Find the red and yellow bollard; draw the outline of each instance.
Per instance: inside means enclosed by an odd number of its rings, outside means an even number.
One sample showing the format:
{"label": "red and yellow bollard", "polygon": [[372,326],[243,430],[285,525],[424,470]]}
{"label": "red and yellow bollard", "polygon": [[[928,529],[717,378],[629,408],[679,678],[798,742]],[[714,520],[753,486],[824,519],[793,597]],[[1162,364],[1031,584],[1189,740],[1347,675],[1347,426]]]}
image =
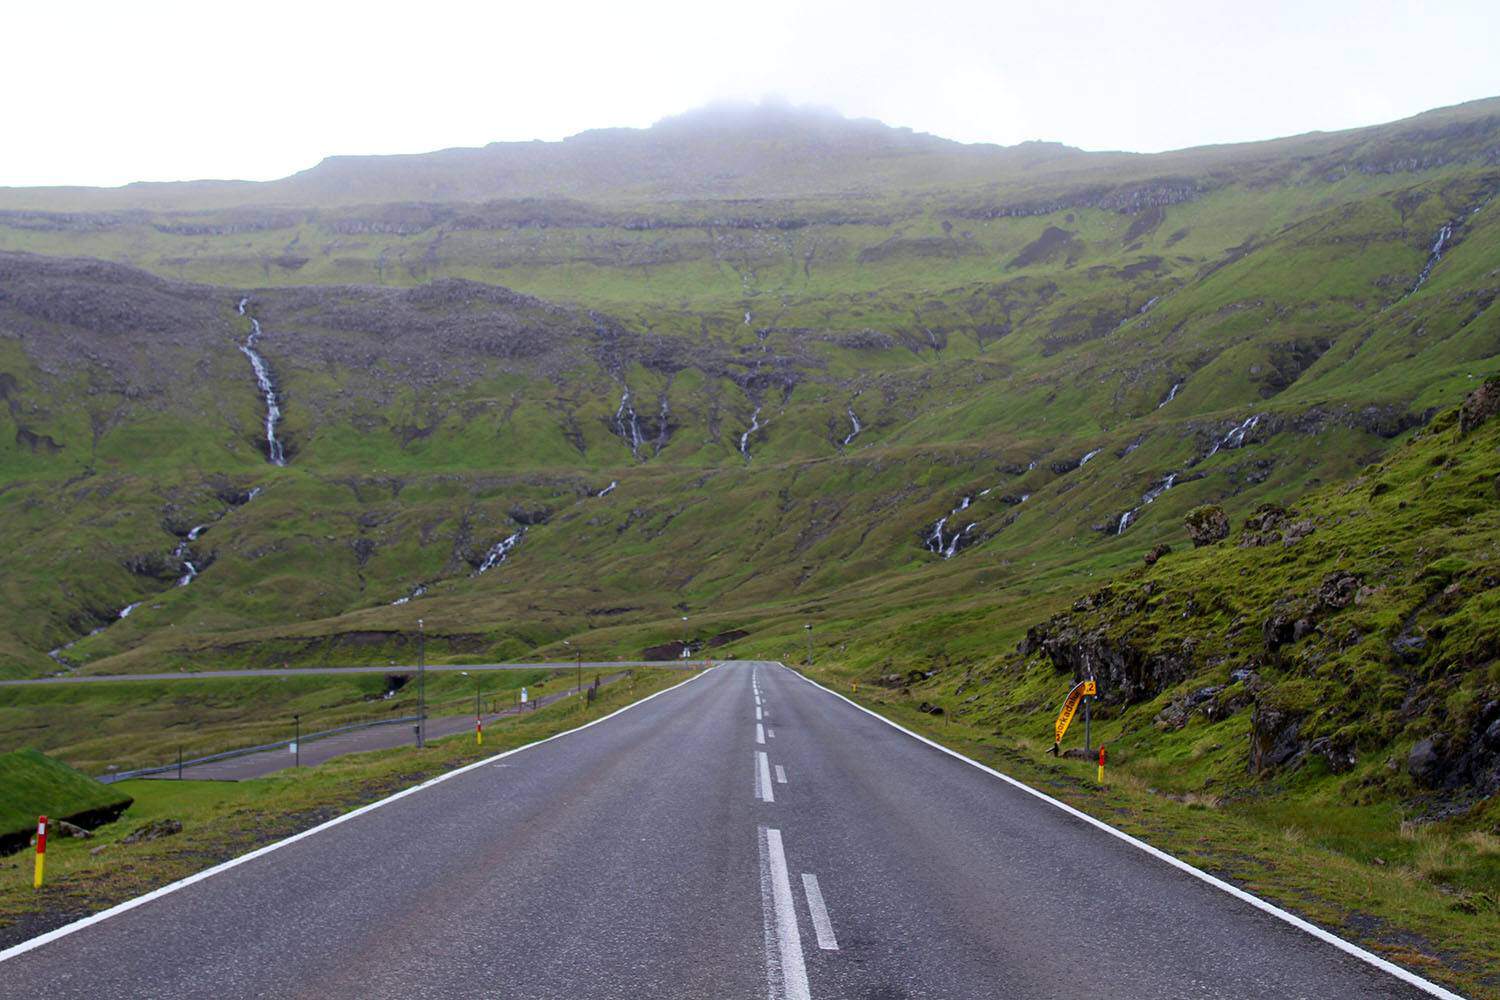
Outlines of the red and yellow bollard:
{"label": "red and yellow bollard", "polygon": [[476,717],[476,745],[483,745],[482,719]]}
{"label": "red and yellow bollard", "polygon": [[1103,784],[1106,754],[1105,746],[1101,744],[1099,749],[1097,779],[1098,783]]}
{"label": "red and yellow bollard", "polygon": [[39,817],[36,840],[36,853],[34,875],[34,889],[38,889],[43,885],[45,858],[47,822],[47,817],[44,815]]}

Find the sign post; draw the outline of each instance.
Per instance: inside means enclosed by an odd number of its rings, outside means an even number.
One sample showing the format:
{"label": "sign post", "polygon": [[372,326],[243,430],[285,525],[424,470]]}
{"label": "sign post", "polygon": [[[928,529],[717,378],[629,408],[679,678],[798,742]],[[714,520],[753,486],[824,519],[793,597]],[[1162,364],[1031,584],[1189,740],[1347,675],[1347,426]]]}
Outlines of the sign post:
{"label": "sign post", "polygon": [[1097,686],[1093,677],[1077,683],[1070,691],[1055,722],[1054,729],[1054,745],[1051,752],[1057,756],[1060,752],[1060,744],[1080,704],[1085,702],[1085,714],[1087,720],[1087,709],[1085,699],[1096,695]]}
{"label": "sign post", "polygon": [[39,817],[36,839],[36,850],[34,874],[34,889],[39,889],[43,885],[47,828],[48,818],[44,815]]}

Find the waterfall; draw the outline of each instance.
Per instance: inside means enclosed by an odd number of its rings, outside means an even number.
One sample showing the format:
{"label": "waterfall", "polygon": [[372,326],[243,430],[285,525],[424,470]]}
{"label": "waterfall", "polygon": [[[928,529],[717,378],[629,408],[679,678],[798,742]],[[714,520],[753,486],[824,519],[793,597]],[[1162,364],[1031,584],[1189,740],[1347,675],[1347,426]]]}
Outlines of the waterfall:
{"label": "waterfall", "polygon": [[637,457],[642,441],[638,418],[631,402],[632,397],[628,385],[624,385],[621,400],[615,416],[616,434],[629,443],[633,457]]}
{"label": "waterfall", "polygon": [[928,538],[926,547],[932,552],[940,554],[944,551],[943,529],[948,519],[946,516],[939,519],[934,526],[932,533]]}
{"label": "waterfall", "polygon": [[1171,387],[1165,398],[1158,404],[1157,409],[1165,407],[1168,403],[1172,402],[1182,385],[1182,382],[1176,382]]}
{"label": "waterfall", "polygon": [[526,530],[524,527],[518,531],[496,543],[488,552],[484,560],[474,575],[479,575],[504,562],[519,543]]}
{"label": "waterfall", "polygon": [[603,497],[608,495],[618,487],[618,481],[612,481],[609,485],[596,493],[594,497]]}
{"label": "waterfall", "polygon": [[750,437],[760,429],[759,417],[762,407],[758,405],[753,412],[751,425],[741,436],[739,444],[739,450],[746,460],[749,461],[751,457],[748,446]]}
{"label": "waterfall", "polygon": [[[265,428],[268,460],[275,466],[286,466],[286,460],[283,446],[276,436],[276,427],[282,416],[271,372],[267,363],[254,347],[262,332],[257,319],[251,316],[251,332],[239,349],[251,362],[259,390],[264,398],[266,406]],[[246,315],[247,298],[242,298],[238,305],[239,315]]]}
{"label": "waterfall", "polygon": [[1215,443],[1208,453],[1204,456],[1205,460],[1215,454],[1222,449],[1234,449],[1242,446],[1246,435],[1257,425],[1262,415],[1256,414],[1248,418]]}
{"label": "waterfall", "polygon": [[669,437],[669,422],[670,414],[668,393],[664,390],[660,396],[659,417],[659,426],[656,440],[653,450],[653,455],[659,455],[666,445]]}
{"label": "waterfall", "polygon": [[192,555],[192,549],[187,548],[187,541],[185,537],[184,540],[178,541],[177,546],[172,551],[172,558],[181,560],[183,567],[183,574],[177,578],[177,586],[186,586],[198,577],[198,569],[187,556]]}
{"label": "waterfall", "polygon": [[1085,465],[1102,451],[1102,449],[1096,449],[1086,453],[1079,462],[1079,466],[1081,467]]}
{"label": "waterfall", "polygon": [[750,311],[746,311],[744,315],[744,325],[750,326],[752,321],[752,315]]}
{"label": "waterfall", "polygon": [[129,604],[119,611],[117,617],[121,619],[127,618],[132,612],[146,602],[142,601]]}
{"label": "waterfall", "polygon": [[409,594],[401,597],[391,602],[391,606],[400,606],[408,603],[413,599],[421,596],[425,593],[427,589],[425,584],[418,584],[413,588]]}
{"label": "waterfall", "polygon": [[1141,508],[1152,503],[1167,491],[1172,488],[1179,474],[1178,472],[1173,472],[1149,489],[1142,495],[1141,504],[1122,515],[1116,531],[1116,536],[1121,535],[1135,518]]}
{"label": "waterfall", "polygon": [[971,505],[973,498],[965,495],[961,500],[960,504],[947,515],[937,520],[923,545],[928,551],[942,555],[944,559],[949,559],[957,552],[960,539],[972,531],[978,524],[972,523],[962,530],[955,530],[951,538],[945,537],[944,530],[950,519],[965,510]]}
{"label": "waterfall", "polygon": [[1455,226],[1454,222],[1446,222],[1440,229],[1429,252],[1428,258],[1416,281],[1407,294],[1409,295],[1417,291],[1427,279],[1435,266],[1442,258],[1452,238]]}
{"label": "waterfall", "polygon": [[858,436],[862,429],[862,426],[851,405],[847,410],[847,414],[851,422],[852,428],[851,432],[843,439],[842,443],[845,448]]}

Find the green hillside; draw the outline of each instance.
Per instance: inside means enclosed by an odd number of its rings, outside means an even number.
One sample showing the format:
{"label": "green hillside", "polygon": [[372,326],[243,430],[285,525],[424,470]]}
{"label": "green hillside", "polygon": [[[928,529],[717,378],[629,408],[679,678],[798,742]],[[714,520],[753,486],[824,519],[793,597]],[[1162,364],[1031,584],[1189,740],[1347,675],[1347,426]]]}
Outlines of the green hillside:
{"label": "green hillside", "polygon": [[24,845],[35,831],[39,816],[45,815],[52,821],[69,819],[89,827],[115,817],[132,803],[131,797],[108,787],[35,750],[17,750],[0,755],[0,848],[11,850]]}
{"label": "green hillside", "polygon": [[[723,650],[781,656],[800,646],[807,622],[827,654],[952,659],[974,655],[1182,534],[1182,515],[1202,503],[1222,504],[1232,519],[1357,474],[1496,369],[1500,106],[1485,100],[1370,129],[1152,156],[1084,153],[1062,147],[972,147],[863,122],[785,111],[698,113],[642,131],[590,133],[565,142],[330,163],[270,185],[133,186],[111,191],[6,191],[0,202],[0,524],[13,544],[0,554],[0,675],[410,660],[422,617],[434,658],[563,656],[563,638],[590,656],[637,656],[653,645],[746,632]],[[274,428],[285,465],[269,462],[265,401],[245,351],[252,328],[282,416]]]}

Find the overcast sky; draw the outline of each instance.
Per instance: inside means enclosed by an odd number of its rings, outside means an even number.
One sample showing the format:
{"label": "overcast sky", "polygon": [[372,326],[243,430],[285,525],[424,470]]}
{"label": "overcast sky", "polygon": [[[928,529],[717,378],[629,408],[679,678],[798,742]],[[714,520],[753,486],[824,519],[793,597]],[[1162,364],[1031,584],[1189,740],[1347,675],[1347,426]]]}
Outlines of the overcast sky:
{"label": "overcast sky", "polygon": [[1057,140],[1090,149],[1157,150],[1372,124],[1500,92],[1500,0],[1406,3],[1369,0],[1130,2],[759,0],[749,3],[536,0],[486,3],[272,0],[243,4],[154,2],[22,2],[4,13],[5,57],[0,62],[0,185],[101,184],[209,177],[271,179],[305,168],[329,154],[414,152],[500,140],[555,139],[595,126],[638,126],[711,101],[779,96],[967,141]]}

